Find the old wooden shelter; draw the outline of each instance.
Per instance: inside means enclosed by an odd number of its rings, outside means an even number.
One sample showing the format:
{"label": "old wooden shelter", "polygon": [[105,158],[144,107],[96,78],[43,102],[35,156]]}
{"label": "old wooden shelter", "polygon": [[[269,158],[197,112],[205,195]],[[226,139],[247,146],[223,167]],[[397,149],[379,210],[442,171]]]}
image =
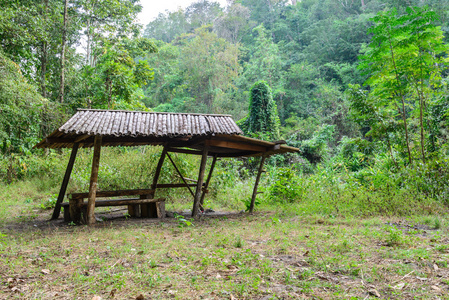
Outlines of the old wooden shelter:
{"label": "old wooden shelter", "polygon": [[[93,147],[94,151],[89,193],[78,193],[78,205],[85,205],[87,214],[85,221],[89,224],[95,223],[94,210],[95,206],[107,205],[112,203],[96,201],[96,197],[101,196],[106,197],[128,195],[140,195],[139,199],[123,199],[117,203],[135,208],[141,206],[143,216],[144,204],[154,202],[155,193],[157,188],[187,187],[193,197],[193,203],[192,216],[197,216],[211,178],[217,158],[224,157],[260,156],[261,160],[253,191],[250,211],[253,210],[257,192],[257,188],[265,158],[274,154],[293,152],[298,152],[297,148],[286,146],[284,141],[270,142],[242,136],[242,131],[229,115],[194,114],[182,113],[162,113],[129,111],[80,109],[67,122],[35,146],[37,148],[71,148],[72,151],[53,214],[52,219],[58,218],[77,153],[79,147],[88,148]],[[97,191],[97,182],[101,147],[108,146],[138,146],[141,145],[159,145],[164,147],[154,174],[151,189],[120,191]],[[170,152],[202,156],[196,183],[188,183],[170,157]],[[158,180],[165,157],[168,157],[182,180],[182,183],[164,184],[158,184]],[[211,168],[205,181],[204,178],[208,156],[212,158]],[[88,198],[87,203],[83,202],[83,198]]]}

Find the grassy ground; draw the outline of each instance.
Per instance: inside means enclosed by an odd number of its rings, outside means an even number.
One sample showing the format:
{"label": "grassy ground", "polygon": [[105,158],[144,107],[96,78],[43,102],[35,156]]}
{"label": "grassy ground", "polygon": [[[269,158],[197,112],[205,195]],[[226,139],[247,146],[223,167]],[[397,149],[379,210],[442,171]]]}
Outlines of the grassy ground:
{"label": "grassy ground", "polygon": [[22,218],[8,218],[1,224],[0,251],[1,299],[93,299],[95,295],[105,299],[373,299],[449,299],[449,247],[448,220],[443,217],[384,218],[346,219],[327,219],[314,216],[298,216],[292,208],[288,213],[259,212],[253,215],[243,214],[232,214],[204,217],[191,224],[175,218],[160,220],[119,218],[99,223],[93,227],[81,226],[70,226],[59,221],[51,222],[45,220],[50,215],[37,208],[33,220]]}

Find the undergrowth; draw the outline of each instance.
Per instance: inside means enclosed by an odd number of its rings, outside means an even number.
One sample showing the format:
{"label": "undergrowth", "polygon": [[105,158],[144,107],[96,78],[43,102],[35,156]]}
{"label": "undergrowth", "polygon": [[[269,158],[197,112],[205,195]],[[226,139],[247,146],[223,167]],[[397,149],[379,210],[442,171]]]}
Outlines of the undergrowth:
{"label": "undergrowth", "polygon": [[[285,213],[296,215],[317,215],[328,218],[345,217],[431,215],[447,212],[448,199],[449,165],[447,160],[432,161],[426,165],[416,165],[393,171],[389,168],[388,162],[380,160],[372,166],[355,171],[350,171],[336,161],[324,162],[315,166],[312,172],[304,173],[304,169],[293,166],[276,167],[273,162],[281,163],[285,165],[285,161],[273,159],[266,166],[266,170],[260,183],[256,204],[256,210],[281,210]],[[18,208],[14,215],[33,215],[32,210],[38,208],[43,210],[53,208],[70,154],[68,150],[50,151],[27,156],[4,157],[1,161],[0,178],[3,182],[0,196],[6,206],[14,207],[21,203],[30,208]],[[99,179],[99,190],[150,188],[155,167],[161,152],[161,147],[138,147],[134,148],[103,148],[101,157]],[[211,209],[241,211],[248,207],[254,182],[257,159],[248,160],[238,159],[222,159],[218,161],[205,200],[205,206]],[[89,187],[92,153],[90,149],[80,149],[74,167],[67,192],[87,192]],[[186,188],[157,190],[157,196],[166,197],[169,209],[191,209],[192,197]],[[197,179],[200,157],[179,154],[172,154],[173,159],[181,172],[186,178]],[[164,163],[159,183],[178,183],[182,182],[174,168],[167,159]],[[3,218],[11,218],[8,212],[2,212]],[[210,166],[211,158],[208,162],[207,172]]]}

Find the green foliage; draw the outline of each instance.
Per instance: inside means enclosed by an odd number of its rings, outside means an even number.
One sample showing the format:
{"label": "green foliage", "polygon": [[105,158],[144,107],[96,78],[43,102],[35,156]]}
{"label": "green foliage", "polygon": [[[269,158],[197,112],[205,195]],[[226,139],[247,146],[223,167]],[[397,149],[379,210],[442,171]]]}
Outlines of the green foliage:
{"label": "green foliage", "polygon": [[40,134],[44,127],[54,127],[56,122],[59,121],[57,117],[53,120],[48,120],[47,116],[52,115],[52,110],[57,113],[58,107],[50,103],[37,92],[36,87],[28,83],[26,79],[22,76],[19,66],[10,60],[0,51],[0,109],[1,113],[0,118],[0,150],[4,155],[12,152],[21,153],[28,152],[37,142]]}
{"label": "green foliage", "polygon": [[[244,204],[245,208],[245,212],[248,212],[250,210],[251,202],[252,201],[251,198],[246,198],[248,199],[243,199],[240,201]],[[262,203],[256,198],[254,203],[254,207],[256,207],[260,205]]]}
{"label": "green foliage", "polygon": [[315,131],[310,139],[300,141],[292,139],[290,141],[295,144],[300,148],[300,155],[307,159],[309,162],[314,164],[320,162],[328,156],[328,143],[332,141],[334,136],[335,126],[333,125],[323,125]]}
{"label": "green foliage", "polygon": [[402,231],[399,229],[395,229],[391,228],[389,229],[389,233],[387,236],[385,241],[388,246],[399,246],[404,243],[404,239]]}
{"label": "green foliage", "polygon": [[352,139],[346,138],[341,139],[340,153],[344,161],[345,167],[352,171],[357,171],[364,168],[369,166],[372,158],[373,150],[373,143],[365,139],[359,138],[354,138]]}
{"label": "green foliage", "polygon": [[301,184],[300,178],[296,175],[295,171],[289,168],[277,168],[274,175],[270,178],[271,183],[267,190],[269,200],[275,203],[290,203],[300,201],[304,192],[303,187]]}
{"label": "green foliage", "polygon": [[87,105],[97,108],[114,108],[116,103],[124,102],[129,103],[136,98],[136,93],[142,86],[147,84],[152,79],[154,74],[147,61],[138,59],[148,53],[156,52],[157,50],[154,44],[147,39],[140,38],[131,40],[125,39],[112,43],[106,42],[104,46],[98,49],[98,60],[94,66],[85,66],[83,71],[85,77],[89,79],[87,83],[89,96]]}
{"label": "green foliage", "polygon": [[250,100],[249,113],[247,117],[239,122],[245,132],[249,134],[257,134],[259,133],[267,135],[269,139],[274,140],[279,139],[279,119],[276,104],[273,100],[270,87],[268,85],[265,81],[258,81],[252,86],[250,94]]}
{"label": "green foliage", "polygon": [[183,216],[179,214],[175,213],[174,216],[177,219],[179,227],[187,227],[194,226],[194,224],[190,221],[188,220]]}
{"label": "green foliage", "polygon": [[372,126],[369,134],[376,136],[383,136],[389,144],[398,144],[403,156],[408,158],[408,163],[412,162],[413,158],[419,155],[424,163],[429,155],[426,150],[430,148],[435,149],[435,130],[431,130],[430,109],[441,99],[444,86],[442,79],[442,69],[447,62],[446,57],[449,48],[443,41],[443,31],[432,23],[436,20],[436,14],[428,8],[413,7],[407,9],[404,15],[399,16],[396,10],[381,12],[373,20],[376,24],[369,30],[373,35],[371,44],[365,50],[360,67],[366,71],[370,76],[365,84],[370,86],[370,92],[366,94],[354,90],[352,100],[352,106],[368,126]]}
{"label": "green foliage", "polygon": [[56,204],[57,196],[59,195],[55,194],[57,195],[53,195],[53,197],[48,198],[46,201],[40,204],[40,208],[45,210],[49,210],[54,208]]}

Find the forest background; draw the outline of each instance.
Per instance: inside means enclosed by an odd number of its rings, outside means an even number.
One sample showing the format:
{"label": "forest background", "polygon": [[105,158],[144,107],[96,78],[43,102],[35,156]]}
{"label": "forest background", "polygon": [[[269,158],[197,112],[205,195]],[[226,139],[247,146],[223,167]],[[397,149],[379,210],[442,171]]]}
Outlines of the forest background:
{"label": "forest background", "polygon": [[[21,183],[26,182],[31,201],[44,201],[43,207],[52,206],[70,152],[32,150],[34,145],[65,121],[79,108],[142,110],[152,111],[232,114],[248,135],[271,140],[283,139],[300,149],[300,154],[273,157],[269,160],[261,204],[301,205],[301,210],[330,216],[345,215],[440,213],[449,205],[448,122],[448,1],[363,0],[359,1],[331,0],[318,1],[250,0],[229,1],[225,8],[212,1],[199,1],[186,8],[160,14],[155,20],[143,25],[135,21],[141,8],[138,0],[64,0],[21,1],[2,0],[0,16],[0,167],[0,179],[5,186],[25,189]],[[101,189],[144,187],[158,150],[125,148],[106,150],[100,171]],[[217,205],[239,209],[248,204],[247,182],[253,180],[255,160],[220,161],[214,185],[228,189],[216,189],[212,196]],[[88,190],[90,153],[86,151],[78,160],[69,190]],[[251,89],[264,88],[272,116],[253,126],[260,110],[250,110]],[[178,155],[177,159],[188,176],[195,176],[197,160]],[[170,193],[173,199],[186,198],[187,193]],[[165,179],[175,176],[168,168]]]}

